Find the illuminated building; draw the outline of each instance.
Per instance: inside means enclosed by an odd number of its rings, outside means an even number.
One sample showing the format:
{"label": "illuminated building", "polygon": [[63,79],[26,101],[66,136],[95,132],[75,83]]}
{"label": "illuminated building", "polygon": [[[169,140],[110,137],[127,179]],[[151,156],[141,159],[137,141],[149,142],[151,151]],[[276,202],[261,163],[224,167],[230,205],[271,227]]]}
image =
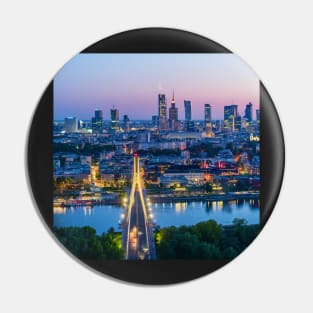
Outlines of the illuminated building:
{"label": "illuminated building", "polygon": [[186,130],[189,132],[194,132],[195,130],[195,122],[193,121],[187,121],[186,124]]}
{"label": "illuminated building", "polygon": [[175,105],[174,92],[173,95],[171,102],[171,107],[169,109],[169,129],[173,131],[177,130],[178,122],[178,107],[177,109]]}
{"label": "illuminated building", "polygon": [[224,129],[229,132],[231,132],[235,131],[235,128],[236,118],[238,115],[238,106],[236,105],[230,105],[228,106],[224,106]]}
{"label": "illuminated building", "polygon": [[220,132],[222,130],[223,126],[223,120],[216,120],[215,123],[215,129],[214,127],[215,132]]}
{"label": "illuminated building", "polygon": [[77,125],[78,125],[78,129],[80,130],[83,129],[84,123],[82,120],[78,120]]}
{"label": "illuminated building", "polygon": [[96,116],[92,117],[92,133],[102,133],[103,131],[103,114],[102,110],[97,110],[99,109],[95,110],[95,115]]}
{"label": "illuminated building", "polygon": [[115,131],[119,130],[119,110],[114,108],[114,106],[111,110],[111,128],[114,132]]}
{"label": "illuminated building", "polygon": [[207,123],[211,123],[211,106],[210,104],[206,104],[205,103],[204,108],[205,122]]}
{"label": "illuminated building", "polygon": [[159,94],[158,97],[158,112],[159,120],[158,122],[159,130],[166,130],[168,129],[167,114],[167,105],[166,98],[165,94]]}
{"label": "illuminated building", "polygon": [[211,105],[209,104],[205,104],[204,107],[205,126],[206,137],[213,137],[214,135],[212,131],[211,113]]}
{"label": "illuminated building", "polygon": [[234,128],[235,131],[241,131],[241,128],[242,120],[240,115],[237,115],[235,119],[235,123]]}

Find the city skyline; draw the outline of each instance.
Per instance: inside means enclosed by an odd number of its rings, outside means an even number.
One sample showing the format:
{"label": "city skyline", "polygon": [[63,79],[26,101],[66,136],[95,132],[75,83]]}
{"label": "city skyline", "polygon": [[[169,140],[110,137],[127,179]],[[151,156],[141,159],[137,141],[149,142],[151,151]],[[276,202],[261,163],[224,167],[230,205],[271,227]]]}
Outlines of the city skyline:
{"label": "city skyline", "polygon": [[192,120],[204,120],[204,104],[209,103],[212,109],[212,119],[224,119],[224,106],[236,103],[240,115],[244,116],[246,105],[251,102],[253,106],[253,119],[257,119],[255,110],[259,109],[259,81],[254,72],[235,55],[231,54],[196,54],[162,54],[80,54],[75,57],[62,68],[54,79],[54,120],[61,120],[68,116],[74,116],[79,119],[90,120],[96,109],[102,110],[104,120],[110,120],[110,110],[114,107],[119,110],[120,116],[128,115],[130,120],[151,120],[152,116],[158,114],[158,93],[165,94],[169,110],[172,93],[175,92],[175,99],[179,120],[185,120],[184,100],[190,100],[192,109]]}
{"label": "city skyline", "polygon": [[229,54],[82,54],[72,59],[56,76],[54,83],[53,164],[53,226],[58,238],[74,255],[83,260],[124,260],[141,261],[194,259],[199,260],[230,260],[238,255],[248,246],[258,233],[260,225],[260,186],[261,182],[260,139],[259,79],[236,55]]}

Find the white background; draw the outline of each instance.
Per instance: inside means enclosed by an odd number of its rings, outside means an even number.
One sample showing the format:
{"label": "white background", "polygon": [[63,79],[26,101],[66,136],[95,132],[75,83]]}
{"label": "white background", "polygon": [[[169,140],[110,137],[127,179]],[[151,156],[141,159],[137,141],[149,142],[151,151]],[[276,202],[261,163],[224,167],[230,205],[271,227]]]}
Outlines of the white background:
{"label": "white background", "polygon": [[[26,311],[65,312],[141,312],[261,312],[312,312],[312,227],[313,223],[312,186],[312,127],[313,101],[312,58],[313,54],[312,35],[313,27],[311,1],[134,1],[2,1],[0,6],[0,23],[1,55],[0,59],[1,99],[1,204],[0,221],[1,254],[0,281],[1,293],[0,312],[22,312]],[[25,176],[25,143],[28,129],[34,109],[44,89],[60,67],[79,51],[102,38],[120,31],[147,26],[164,26],[186,29],[213,39],[237,53],[255,69],[272,96],[281,118],[285,134],[287,154],[285,179],[280,197],[273,215],[261,234],[249,249],[226,267],[210,275],[192,282],[166,287],[148,287],[126,284],[104,277],[86,269],[69,257],[54,241],[43,226],[32,203]]]}

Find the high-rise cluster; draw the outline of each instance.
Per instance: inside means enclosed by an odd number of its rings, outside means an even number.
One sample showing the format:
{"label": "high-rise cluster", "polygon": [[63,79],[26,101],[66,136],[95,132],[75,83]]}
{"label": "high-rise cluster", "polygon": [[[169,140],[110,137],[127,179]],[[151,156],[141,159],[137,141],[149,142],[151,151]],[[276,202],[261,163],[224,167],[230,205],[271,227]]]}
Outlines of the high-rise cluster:
{"label": "high-rise cluster", "polygon": [[[161,131],[181,131],[183,130],[188,132],[205,131],[205,137],[214,137],[216,131],[231,132],[239,132],[242,128],[248,131],[253,131],[255,125],[260,128],[260,109],[256,109],[256,122],[253,121],[253,104],[250,102],[246,104],[243,116],[238,113],[238,105],[234,104],[224,106],[224,120],[212,120],[212,106],[208,103],[204,103],[204,123],[192,120],[192,104],[191,100],[184,99],[184,123],[178,119],[178,110],[173,92],[170,104],[167,112],[167,100],[165,94],[158,94],[158,114],[152,116],[152,127]],[[127,114],[123,116],[122,122],[119,119],[119,110],[113,106],[110,110],[110,121],[105,129],[112,133],[118,132],[121,130],[127,133],[130,133],[130,120]],[[73,133],[86,128],[87,122],[77,120],[76,117],[66,117],[64,120],[64,131],[68,133]],[[93,134],[102,134],[105,127],[102,110],[96,108],[94,115],[91,119],[91,128]]]}
{"label": "high-rise cluster", "polygon": [[[224,106],[224,120],[220,121],[219,120],[212,122],[212,108],[211,104],[207,103],[204,104],[204,130],[207,137],[214,137],[213,129],[223,130],[226,132],[234,132],[241,131],[242,127],[246,128],[252,126],[253,118],[253,106],[251,102],[246,105],[243,118],[241,116],[238,111],[238,105],[234,104]],[[167,102],[165,94],[158,94],[158,115],[152,116],[152,121],[153,127],[157,128],[161,131],[175,131],[183,129],[179,126],[183,125],[178,119],[178,109],[176,106],[174,91],[168,111],[168,119],[167,116]],[[192,132],[198,129],[197,123],[192,120],[192,104],[191,100],[184,99],[185,122],[183,127],[185,131]],[[259,110],[256,110],[257,119],[257,123],[259,123]]]}
{"label": "high-rise cluster", "polygon": [[[96,134],[100,134],[103,133],[104,127],[103,111],[99,109],[95,109],[94,115],[91,120],[91,123],[92,133]],[[110,111],[111,117],[111,128],[110,126],[111,131],[115,131],[119,130],[120,127],[119,122],[119,110],[113,107]],[[127,115],[125,115],[123,121],[123,125],[127,130],[124,131],[129,131],[129,119]]]}

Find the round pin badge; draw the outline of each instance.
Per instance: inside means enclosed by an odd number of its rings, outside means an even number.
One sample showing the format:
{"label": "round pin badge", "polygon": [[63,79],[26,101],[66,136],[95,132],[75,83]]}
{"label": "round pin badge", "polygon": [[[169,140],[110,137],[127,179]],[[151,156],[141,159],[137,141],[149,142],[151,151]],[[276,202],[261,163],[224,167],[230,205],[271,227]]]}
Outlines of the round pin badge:
{"label": "round pin badge", "polygon": [[284,145],[282,129],[275,107],[266,89],[253,70],[236,55],[219,44],[196,34],[180,30],[160,28],[148,28],[123,32],[97,42],[75,56],[59,70],[42,95],[31,123],[28,145],[28,171],[32,192],[39,210],[52,235],[76,260],[99,272],[124,281],[145,284],[168,284],[188,281],[210,273],[222,267],[242,253],[259,234],[272,212],[281,187],[284,168]]}

